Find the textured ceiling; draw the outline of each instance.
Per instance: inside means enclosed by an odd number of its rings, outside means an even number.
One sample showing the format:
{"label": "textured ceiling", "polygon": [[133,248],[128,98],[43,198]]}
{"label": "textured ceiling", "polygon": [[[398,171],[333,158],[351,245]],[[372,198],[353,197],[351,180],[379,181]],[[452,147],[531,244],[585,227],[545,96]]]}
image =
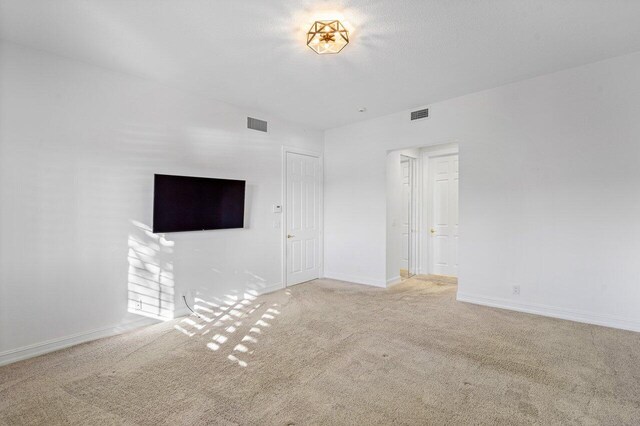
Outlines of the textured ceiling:
{"label": "textured ceiling", "polygon": [[[383,0],[338,1],[331,3],[283,0],[0,0],[0,38],[167,83],[242,107],[249,107],[317,128],[329,128],[430,103],[554,71],[640,50],[640,1],[630,0]],[[305,46],[305,32],[315,19],[341,18],[352,31],[352,42],[340,54],[319,56]],[[357,111],[362,105],[368,109],[364,114]]]}

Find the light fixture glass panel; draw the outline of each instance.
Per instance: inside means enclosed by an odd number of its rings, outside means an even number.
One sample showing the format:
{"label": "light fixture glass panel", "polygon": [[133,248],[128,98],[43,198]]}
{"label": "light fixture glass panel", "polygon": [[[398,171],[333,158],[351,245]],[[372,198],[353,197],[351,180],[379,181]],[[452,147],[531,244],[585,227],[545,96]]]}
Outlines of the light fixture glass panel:
{"label": "light fixture glass panel", "polygon": [[334,54],[340,52],[349,42],[349,35],[347,31],[340,21],[336,20],[330,21],[315,21],[307,35],[307,45],[318,54]]}

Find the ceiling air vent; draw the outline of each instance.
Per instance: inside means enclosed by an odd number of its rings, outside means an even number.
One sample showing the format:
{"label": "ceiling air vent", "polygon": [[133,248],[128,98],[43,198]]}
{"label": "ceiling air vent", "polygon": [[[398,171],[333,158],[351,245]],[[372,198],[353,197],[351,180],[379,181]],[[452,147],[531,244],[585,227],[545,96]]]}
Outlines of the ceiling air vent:
{"label": "ceiling air vent", "polygon": [[417,120],[427,118],[429,114],[429,110],[427,109],[420,109],[422,110],[412,111],[411,114],[411,120]]}
{"label": "ceiling air vent", "polygon": [[265,121],[250,117],[247,117],[247,128],[263,132],[267,132],[267,121]]}

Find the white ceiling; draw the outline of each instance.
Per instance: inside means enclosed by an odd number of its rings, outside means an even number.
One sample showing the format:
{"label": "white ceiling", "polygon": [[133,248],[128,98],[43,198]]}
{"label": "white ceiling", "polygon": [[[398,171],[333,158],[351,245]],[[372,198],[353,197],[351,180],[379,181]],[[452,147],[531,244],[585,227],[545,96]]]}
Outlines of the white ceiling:
{"label": "white ceiling", "polygon": [[[640,0],[338,0],[329,3],[299,0],[0,0],[0,38],[159,81],[243,107],[250,107],[319,129],[329,128],[430,103],[546,73],[640,50]],[[339,55],[317,55],[305,45],[305,33],[314,19],[341,18],[352,31],[352,42]],[[360,106],[368,107],[366,113],[357,112]]]}

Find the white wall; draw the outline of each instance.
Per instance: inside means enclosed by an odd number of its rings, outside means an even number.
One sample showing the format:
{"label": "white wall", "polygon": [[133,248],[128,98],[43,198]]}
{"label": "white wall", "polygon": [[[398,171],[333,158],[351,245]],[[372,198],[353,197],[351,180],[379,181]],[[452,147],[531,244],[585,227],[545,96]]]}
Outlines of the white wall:
{"label": "white wall", "polygon": [[[640,329],[640,118],[640,54],[633,54],[453,99],[430,106],[430,119],[410,123],[408,111],[327,131],[325,137],[325,275],[376,285],[385,284],[386,209],[385,164],[388,150],[458,141],[460,152],[460,227],[461,233],[459,299],[631,329]],[[512,285],[521,285],[521,296],[512,295]]]}
{"label": "white wall", "polygon": [[[172,310],[183,310],[182,302],[172,303],[185,289],[217,295],[247,289],[273,289],[281,285],[281,230],[273,228],[280,215],[272,213],[272,204],[281,202],[281,145],[322,151],[323,133],[304,129],[256,112],[258,118],[269,119],[269,134],[246,130],[246,117],[255,113],[151,82],[2,42],[0,53],[0,363],[82,338],[106,334],[142,317],[128,312],[129,291],[140,279],[152,286],[162,281],[167,311],[155,312],[161,317],[170,316]],[[154,173],[247,179],[247,229],[166,234],[166,242],[140,228],[152,224],[152,188]],[[146,270],[142,262],[159,264],[162,271]],[[63,339],[46,346],[38,346],[52,339]],[[133,249],[142,260],[129,258]]]}

